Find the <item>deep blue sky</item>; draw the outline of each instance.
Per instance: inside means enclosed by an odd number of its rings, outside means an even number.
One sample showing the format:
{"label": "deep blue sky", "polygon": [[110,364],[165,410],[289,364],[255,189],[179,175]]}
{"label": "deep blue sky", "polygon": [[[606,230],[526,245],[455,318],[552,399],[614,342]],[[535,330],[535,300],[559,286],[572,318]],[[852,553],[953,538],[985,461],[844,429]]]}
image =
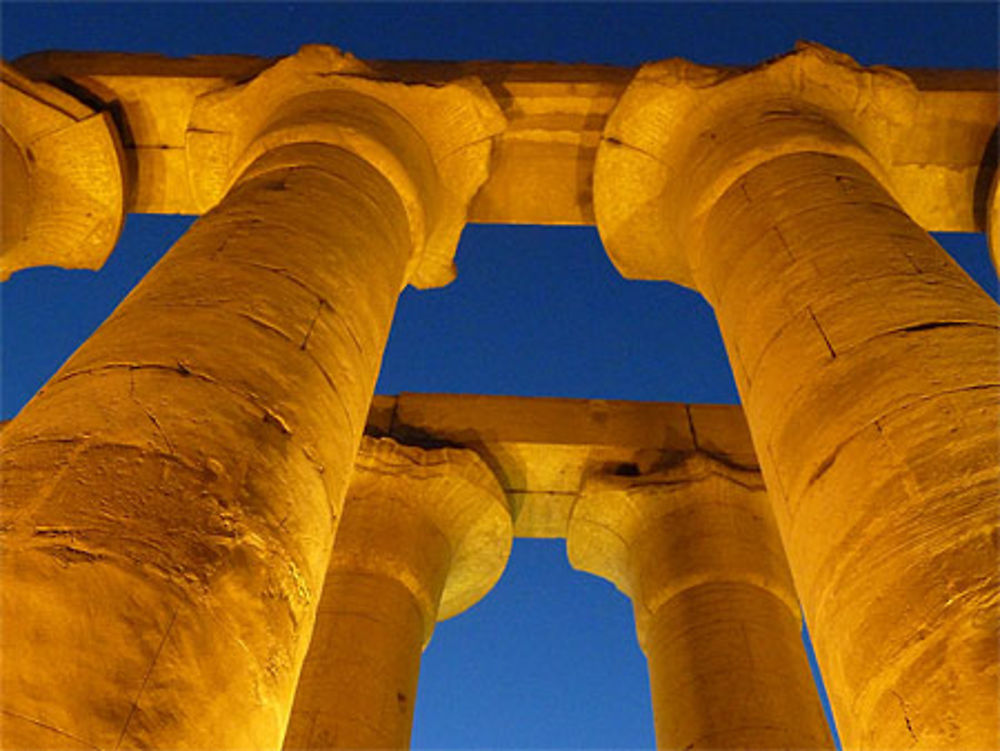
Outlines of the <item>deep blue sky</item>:
{"label": "deep blue sky", "polygon": [[[788,50],[798,38],[813,39],[850,54],[863,63],[926,67],[997,68],[998,21],[994,3],[728,4],[333,4],[308,3],[32,4],[5,1],[2,5],[2,55],[6,60],[44,49],[158,52],[174,55],[236,53],[272,56],[292,53],[303,43],[324,42],[370,58],[553,60],[629,65],[680,55],[704,63],[748,64]],[[403,293],[378,388],[382,394],[408,390],[735,403],[736,394],[711,312],[695,293],[667,284],[627,282],[615,275],[592,228],[469,226],[458,252],[459,280],[444,290]],[[562,543],[519,541],[499,587],[473,610],[440,626],[424,658],[413,745],[425,748],[647,748],[654,745],[644,660],[635,643],[630,606],[609,584],[568,568]],[[116,252],[101,273],[37,269],[19,273],[0,289],[2,296],[3,370],[2,417],[10,418],[187,227],[191,218],[130,216]],[[997,283],[980,235],[939,238],[995,297]]]}

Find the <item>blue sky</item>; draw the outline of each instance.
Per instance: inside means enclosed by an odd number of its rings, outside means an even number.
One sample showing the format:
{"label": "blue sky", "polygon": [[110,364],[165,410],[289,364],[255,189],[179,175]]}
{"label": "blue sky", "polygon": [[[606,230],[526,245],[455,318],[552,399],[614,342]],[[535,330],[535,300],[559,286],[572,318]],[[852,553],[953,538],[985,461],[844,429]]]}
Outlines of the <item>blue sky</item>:
{"label": "blue sky", "polygon": [[[46,49],[158,52],[173,55],[237,53],[272,56],[292,53],[303,43],[326,42],[370,58],[550,60],[630,65],[679,55],[704,63],[748,64],[791,49],[797,38],[813,39],[850,54],[863,63],[922,67],[997,68],[998,22],[994,3],[552,4],[136,3],[4,3],[0,6],[4,59]],[[593,228],[469,226],[458,251],[459,279],[446,289],[402,294],[377,391],[430,391],[736,403],[737,395],[711,311],[696,293],[669,284],[626,281],[613,272]],[[518,541],[502,583],[472,611],[440,625],[424,658],[414,732],[415,748],[649,748],[654,744],[644,660],[635,643],[630,605],[609,583],[569,569],[561,542]],[[101,273],[39,269],[19,273],[1,289],[3,321],[2,417],[10,418],[190,224],[188,217],[130,216],[117,249]],[[949,235],[938,238],[995,297],[996,281],[981,235]]]}

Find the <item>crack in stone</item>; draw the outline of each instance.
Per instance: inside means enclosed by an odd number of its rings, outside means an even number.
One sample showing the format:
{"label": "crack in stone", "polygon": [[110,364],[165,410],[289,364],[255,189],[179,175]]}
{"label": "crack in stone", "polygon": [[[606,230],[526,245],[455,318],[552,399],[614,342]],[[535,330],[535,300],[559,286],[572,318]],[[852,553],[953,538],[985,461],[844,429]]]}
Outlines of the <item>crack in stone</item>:
{"label": "crack in stone", "polygon": [[[288,423],[281,415],[263,404],[251,394],[217,380],[211,376],[193,371],[182,362],[178,361],[174,366],[157,363],[111,363],[68,373],[50,382],[49,386],[62,383],[76,377],[108,371],[126,369],[130,371],[143,370],[157,370],[169,373],[178,373],[184,377],[191,377],[221,389],[241,400],[246,402],[262,413],[265,421],[279,426],[283,432],[291,434]],[[329,383],[329,376],[320,368]]]}
{"label": "crack in stone", "polygon": [[336,401],[340,407],[346,423],[352,435],[356,435],[354,421],[350,412],[336,384],[319,361],[308,351],[306,351],[307,356],[311,359],[316,366],[335,395]]}
{"label": "crack in stone", "polygon": [[129,397],[143,412],[153,425],[167,446],[170,455],[176,455],[176,449],[154,415],[142,402],[139,398],[135,396],[134,389],[135,385],[134,380],[134,369],[129,370]]}
{"label": "crack in stone", "polygon": [[699,445],[690,404],[684,404],[689,429],[693,445],[695,451],[699,451]]}
{"label": "crack in stone", "polygon": [[326,304],[322,297],[318,302],[317,309],[300,344],[299,348],[302,350],[306,349],[308,341],[323,310]]}
{"label": "crack in stone", "polygon": [[236,315],[250,322],[256,326],[272,333],[276,334],[281,338],[289,342],[293,340],[282,330],[266,321],[246,312],[237,312]]}
{"label": "crack in stone", "polygon": [[40,552],[53,556],[67,566],[77,563],[92,563],[97,561],[103,559],[102,555],[90,552],[81,548],[69,545],[53,545],[51,546],[35,548]]}
{"label": "crack in stone", "polygon": [[919,739],[913,729],[908,713],[905,702],[898,692],[894,691],[890,692],[895,696],[899,703],[907,729],[909,733],[915,742],[919,742]]}
{"label": "crack in stone", "polygon": [[128,727],[137,708],[140,699],[145,689],[151,675],[165,645],[168,637],[171,632],[176,620],[178,609],[174,609],[171,619],[149,667],[144,677],[138,693],[133,702],[125,721],[119,737],[114,747],[115,750],[119,749],[125,737]]}
{"label": "crack in stone", "polygon": [[47,723],[5,708],[0,708],[0,713],[32,724],[71,739],[81,744],[94,751],[100,751],[98,747],[83,739]]}
{"label": "crack in stone", "polygon": [[[325,296],[308,284],[286,270],[282,268],[251,261],[233,260],[233,263],[248,266],[281,276],[299,287],[317,299],[320,310],[326,309],[335,315],[340,321],[343,328],[356,347],[359,353],[364,353],[364,349],[359,338],[350,323]],[[308,339],[319,317],[319,310],[310,326],[309,332],[306,338]],[[305,349],[305,341],[299,348]]]}
{"label": "crack in stone", "polygon": [[837,354],[833,346],[812,310],[810,306],[806,306],[805,309],[816,328],[820,334],[833,360],[837,358]]}

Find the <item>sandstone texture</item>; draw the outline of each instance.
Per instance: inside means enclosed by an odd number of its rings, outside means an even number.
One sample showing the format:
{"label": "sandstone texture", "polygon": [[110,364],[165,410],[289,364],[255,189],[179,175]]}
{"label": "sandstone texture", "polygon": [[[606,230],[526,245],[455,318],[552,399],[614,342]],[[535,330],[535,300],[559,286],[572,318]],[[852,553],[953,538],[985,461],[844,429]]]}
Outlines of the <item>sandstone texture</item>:
{"label": "sandstone texture", "polygon": [[[806,613],[845,749],[992,749],[1000,747],[1000,309],[939,247],[927,231],[985,231],[999,260],[1000,202],[992,144],[1000,99],[996,72],[867,68],[821,45],[808,44],[754,67],[710,67],[672,59],[633,68],[535,63],[362,61],[335,48],[313,44],[284,59],[220,56],[179,59],[111,53],[39,53],[3,65],[0,86],[3,227],[0,277],[40,264],[97,269],[109,256],[126,213],[196,213],[200,219],[0,434],[0,651],[0,746],[11,749],[129,749],[406,748],[422,651],[437,621],[471,608],[501,577],[513,536],[565,538],[573,565],[611,580],[633,600],[639,641],[648,656],[658,744],[677,749],[831,747],[797,631]],[[696,288],[716,310],[743,407],[448,395],[372,396],[400,290],[449,284],[456,245],[466,222],[596,224],[611,260],[625,277],[664,280]]]}
{"label": "sandstone texture", "polygon": [[408,748],[416,695],[421,651],[431,637],[435,622],[464,611],[489,591],[502,574],[514,535],[507,498],[492,472],[474,452],[466,449],[426,449],[401,445],[390,438],[363,439],[327,573],[309,653],[304,664],[283,748]]}
{"label": "sandstone texture", "polygon": [[[280,126],[309,120],[296,91],[288,114],[283,101],[243,104],[262,117],[263,148],[252,138],[245,165],[235,153],[223,195],[3,432],[3,732],[4,748],[48,748],[70,739],[81,747],[274,748],[281,743],[336,530],[398,293],[418,268],[432,238],[439,257],[448,237],[457,241],[454,192],[436,193],[441,178],[431,151],[416,125],[372,91],[360,96],[333,85],[310,98],[315,117],[334,134],[329,139]],[[322,77],[316,69],[341,58],[325,50],[306,49],[300,59],[285,60],[293,87]],[[488,158],[488,146],[466,154],[468,191]],[[427,89],[429,96],[481,99],[475,88]],[[212,97],[240,98],[240,87]]]}
{"label": "sandstone texture", "polygon": [[588,478],[571,512],[567,536],[567,552],[573,566],[608,579],[632,600],[639,641],[648,659],[657,742],[659,748],[738,748],[745,749],[834,748],[801,641],[801,611],[760,473],[737,467],[698,451],[645,474],[594,474]]}
{"label": "sandstone texture", "polygon": [[597,168],[598,224],[610,253],[625,273],[671,278],[697,288],[715,308],[796,585],[813,636],[843,743],[849,748],[992,748],[1000,738],[997,680],[1000,667],[998,536],[1000,489],[1000,309],[901,206],[907,193],[892,173],[887,133],[914,114],[916,86],[898,71],[861,68],[844,55],[809,44],[788,55],[738,75],[672,60],[643,69],[610,117]]}

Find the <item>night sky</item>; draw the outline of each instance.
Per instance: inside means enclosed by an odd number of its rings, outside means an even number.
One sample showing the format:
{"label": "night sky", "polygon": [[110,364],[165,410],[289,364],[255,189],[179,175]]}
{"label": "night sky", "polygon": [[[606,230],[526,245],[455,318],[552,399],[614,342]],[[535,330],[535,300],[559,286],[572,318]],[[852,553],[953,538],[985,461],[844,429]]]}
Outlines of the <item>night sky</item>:
{"label": "night sky", "polygon": [[[951,68],[997,68],[998,19],[995,3],[675,4],[338,4],[316,3],[31,4],[2,2],[2,55],[9,62],[26,53],[50,49],[157,52],[173,55],[240,53],[268,56],[291,54],[303,43],[330,43],[364,58],[545,60],[629,65],[677,55],[702,63],[749,64],[789,50],[798,38],[819,41],[867,64]],[[445,289],[402,294],[377,390],[380,394],[413,391],[735,403],[739,400],[710,309],[695,292],[668,284],[625,281],[613,270],[592,227],[555,228],[478,225],[467,227],[457,254],[458,280]],[[650,748],[653,740],[645,662],[636,644],[629,603],[610,583],[569,569],[562,541],[517,541],[507,571],[496,589],[469,612],[440,625],[424,657],[414,730],[414,748]],[[100,273],[40,268],[20,272],[2,287],[2,418],[10,419],[192,222],[192,217],[130,215],[116,251]],[[981,235],[938,235],[938,239],[994,297],[998,284]]]}

